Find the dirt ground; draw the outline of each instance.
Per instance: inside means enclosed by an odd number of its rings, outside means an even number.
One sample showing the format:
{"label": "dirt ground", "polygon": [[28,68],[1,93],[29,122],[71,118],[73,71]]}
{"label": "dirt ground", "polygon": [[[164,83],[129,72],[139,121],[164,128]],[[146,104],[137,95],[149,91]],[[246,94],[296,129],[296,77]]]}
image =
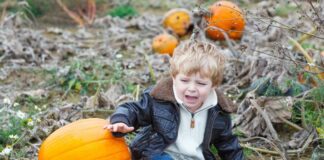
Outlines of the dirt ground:
{"label": "dirt ground", "polygon": [[[135,1],[114,1],[108,2],[97,2],[97,16],[91,23],[81,27],[59,7],[53,7],[50,12],[35,20],[25,20],[17,14],[3,16],[0,22],[0,126],[0,154],[0,159],[37,159],[38,151],[41,144],[48,136],[60,127],[80,119],[93,117],[104,118],[108,117],[119,103],[138,99],[141,91],[148,86],[154,85],[156,81],[168,75],[169,66],[168,62],[169,56],[155,53],[151,46],[153,37],[166,30],[161,24],[164,15],[169,9],[183,7],[196,14],[195,5],[201,3],[201,8],[207,8],[213,1],[196,1],[180,0],[175,2],[170,0],[164,1],[143,0]],[[323,91],[323,81],[317,71],[323,74],[324,62],[324,1],[265,1],[241,0],[236,2],[240,6],[247,22],[241,40],[213,41],[201,35],[204,39],[217,45],[227,58],[223,82],[219,88],[237,105],[237,111],[233,116],[234,133],[239,135],[241,144],[248,159],[313,159],[324,153],[315,149],[319,139],[323,139],[324,131],[319,129],[324,127],[323,93],[318,91]],[[134,7],[138,13],[129,17],[113,17],[105,13],[124,2]],[[310,71],[306,69],[307,65],[316,66],[316,70]],[[74,11],[77,7],[67,2],[67,6]],[[311,56],[312,63],[306,60],[305,52]],[[178,38],[181,41],[188,40],[191,35]],[[3,154],[6,148],[10,149],[10,154]],[[11,138],[16,134],[19,138]],[[133,134],[126,138],[131,139]],[[318,93],[316,97],[312,93]]]}

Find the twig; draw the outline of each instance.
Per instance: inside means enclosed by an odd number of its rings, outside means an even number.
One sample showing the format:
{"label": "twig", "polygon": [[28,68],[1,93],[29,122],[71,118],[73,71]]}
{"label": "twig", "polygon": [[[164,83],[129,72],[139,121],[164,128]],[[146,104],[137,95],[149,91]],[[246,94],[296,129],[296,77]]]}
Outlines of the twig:
{"label": "twig", "polygon": [[[277,149],[279,149],[276,145],[269,140],[265,138],[261,137],[250,137],[252,138],[240,139],[240,142],[247,142],[252,140],[259,139],[263,140],[269,143],[275,147],[277,148],[276,151],[272,151],[272,150],[258,148],[249,146],[250,145],[240,143],[241,146],[253,150],[265,153],[276,155],[283,155]],[[310,135],[309,135],[307,139],[302,147],[294,150],[287,150],[287,153],[290,155],[294,154],[298,154],[304,151],[309,146],[312,141],[314,137],[314,130],[312,130]]]}
{"label": "twig", "polygon": [[263,160],[265,160],[264,156],[262,156],[262,154],[256,150],[252,150],[256,153],[257,153],[258,156]]}
{"label": "twig", "polygon": [[[304,129],[303,128],[297,125],[282,117],[278,116],[280,120],[281,120],[287,124],[300,131]],[[303,127],[305,127],[304,125]]]}
{"label": "twig", "polygon": [[[271,57],[275,58],[280,61],[291,62],[303,65],[307,65],[307,63],[300,61],[289,59],[285,59],[281,57],[275,56],[271,53],[267,53],[263,51],[260,51],[251,49],[252,51],[257,52],[261,54],[264,54]],[[318,65],[314,64],[314,67],[316,67],[320,69],[324,69],[324,67],[322,67]]]}
{"label": "twig", "polygon": [[146,53],[144,53],[145,59],[146,60],[148,64],[149,70],[150,75],[153,82],[154,84],[156,81],[156,79],[152,65],[149,61],[148,57]]}
{"label": "twig", "polygon": [[141,85],[137,84],[136,89],[135,96],[135,100],[138,101],[139,100],[140,86]]}
{"label": "twig", "polygon": [[0,63],[1,63],[3,59],[7,56],[8,56],[8,53],[5,53],[4,55],[0,57]]}
{"label": "twig", "polygon": [[324,40],[324,37],[321,37],[314,34],[307,33],[307,32],[296,29],[284,24],[273,19],[268,18],[264,17],[257,17],[253,18],[246,18],[249,19],[257,19],[263,22],[264,23],[268,23],[262,20],[263,19],[268,19],[272,22],[278,23],[278,24],[282,26],[272,25],[274,24],[270,23],[271,26],[283,29],[291,30],[292,31],[299,32],[304,34],[308,34],[309,36],[316,37],[316,38]]}
{"label": "twig", "polygon": [[302,125],[305,129],[307,127],[305,115],[305,109],[303,103],[301,106],[301,117]]}
{"label": "twig", "polygon": [[255,100],[250,100],[251,104],[255,107],[262,116],[264,119],[266,123],[268,128],[269,128],[271,134],[274,139],[275,140],[280,141],[278,137],[277,133],[274,128],[268,116],[261,108],[256,102]]}
{"label": "twig", "polygon": [[9,2],[10,1],[5,1],[3,4],[3,8],[2,13],[0,19],[0,25],[1,23],[4,19],[7,14],[7,9]]}
{"label": "twig", "polygon": [[294,45],[295,46],[299,49],[306,59],[309,64],[313,64],[313,60],[312,57],[309,56],[309,55],[302,47],[297,41],[292,38],[288,36],[289,39]]}
{"label": "twig", "polygon": [[323,22],[315,8],[310,0],[308,0],[308,1],[315,13],[315,14],[317,17],[319,21],[319,22],[321,26]]}
{"label": "twig", "polygon": [[303,99],[310,93],[317,88],[313,88],[309,90],[307,90],[295,96],[294,99],[298,99],[298,97],[302,97]]}
{"label": "twig", "polygon": [[297,7],[298,8],[302,11],[303,15],[308,18],[308,20],[312,21],[313,24],[315,24],[315,22],[313,20],[307,13],[309,13],[309,12],[308,10],[306,14],[306,12],[299,3],[298,4],[296,0],[293,0],[293,1]]}
{"label": "twig", "polygon": [[254,151],[256,151],[260,152],[265,153],[276,155],[280,155],[280,153],[278,152],[265,149],[258,148],[252,147],[246,144],[240,144],[242,147],[250,149]]}
{"label": "twig", "polygon": [[82,27],[84,26],[84,21],[80,16],[73,12],[69,10],[65,4],[60,0],[56,0],[56,1],[63,10],[76,22]]}
{"label": "twig", "polygon": [[306,150],[307,147],[309,146],[313,139],[315,135],[314,132],[315,132],[314,129],[311,131],[311,133],[307,139],[302,147],[296,150],[288,150],[287,153],[289,154],[293,154],[300,153]]}
{"label": "twig", "polygon": [[237,53],[234,48],[231,41],[226,32],[222,29],[218,27],[214,26],[210,26],[208,27],[207,27],[203,30],[205,31],[210,29],[213,30],[217,30],[221,32],[225,38],[226,42],[227,43],[230,50],[234,57],[239,58],[240,58],[240,54]]}
{"label": "twig", "polygon": [[257,139],[260,139],[268,143],[273,146],[276,151],[272,151],[268,150],[266,151],[269,151],[281,156],[283,159],[286,159],[285,154],[282,152],[281,151],[279,147],[270,140],[263,137],[249,137],[251,138],[241,139],[240,140],[241,142],[245,142]]}
{"label": "twig", "polygon": [[[297,41],[297,42],[301,43],[307,39],[310,38],[310,34],[315,34],[316,30],[317,31],[316,27],[312,27],[314,28],[307,34],[303,34]],[[295,46],[294,47],[295,49]]]}

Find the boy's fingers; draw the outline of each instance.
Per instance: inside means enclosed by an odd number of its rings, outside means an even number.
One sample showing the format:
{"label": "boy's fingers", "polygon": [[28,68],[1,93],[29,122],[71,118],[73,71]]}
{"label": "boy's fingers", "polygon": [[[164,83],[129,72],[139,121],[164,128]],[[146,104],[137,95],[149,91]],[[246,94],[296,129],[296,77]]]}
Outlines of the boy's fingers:
{"label": "boy's fingers", "polygon": [[120,127],[118,123],[117,125],[113,125],[113,129],[112,127],[113,131],[113,132],[117,132],[118,131]]}
{"label": "boy's fingers", "polygon": [[109,125],[105,125],[103,128],[108,130],[112,132],[119,132],[126,133],[130,132],[134,130],[134,127],[129,127],[125,124],[119,123],[115,124],[112,125],[110,123]]}
{"label": "boy's fingers", "polygon": [[134,127],[127,127],[127,132],[130,132],[134,130]]}
{"label": "boy's fingers", "polygon": [[135,127],[129,127],[126,125],[125,124],[121,124],[118,129],[118,131],[123,133],[127,133],[135,129],[133,128]]}
{"label": "boy's fingers", "polygon": [[110,127],[110,125],[107,125],[103,126],[103,129],[109,129]]}

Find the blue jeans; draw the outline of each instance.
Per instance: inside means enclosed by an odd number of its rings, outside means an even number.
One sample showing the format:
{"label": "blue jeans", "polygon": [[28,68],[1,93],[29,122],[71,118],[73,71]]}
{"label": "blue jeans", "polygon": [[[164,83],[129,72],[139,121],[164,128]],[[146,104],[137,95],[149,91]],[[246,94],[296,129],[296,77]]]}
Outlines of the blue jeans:
{"label": "blue jeans", "polygon": [[161,154],[160,154],[153,156],[152,160],[173,160],[172,157],[168,154],[164,152]]}

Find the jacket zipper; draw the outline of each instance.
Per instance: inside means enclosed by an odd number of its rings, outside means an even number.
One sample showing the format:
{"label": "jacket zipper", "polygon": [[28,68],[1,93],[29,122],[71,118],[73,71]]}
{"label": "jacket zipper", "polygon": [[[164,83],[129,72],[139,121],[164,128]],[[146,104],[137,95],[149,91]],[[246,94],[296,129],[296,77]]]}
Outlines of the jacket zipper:
{"label": "jacket zipper", "polygon": [[196,114],[192,113],[191,114],[191,119],[190,128],[195,128],[195,122],[194,115]]}
{"label": "jacket zipper", "polygon": [[[199,110],[195,112],[188,111],[190,110],[186,107],[184,107],[191,115],[190,129],[191,128],[195,128],[195,119],[194,118],[195,114],[200,112],[206,109],[210,109],[210,107],[207,107],[201,110]],[[180,115],[180,112],[178,109],[179,113]],[[180,122],[179,123],[180,125]]]}

